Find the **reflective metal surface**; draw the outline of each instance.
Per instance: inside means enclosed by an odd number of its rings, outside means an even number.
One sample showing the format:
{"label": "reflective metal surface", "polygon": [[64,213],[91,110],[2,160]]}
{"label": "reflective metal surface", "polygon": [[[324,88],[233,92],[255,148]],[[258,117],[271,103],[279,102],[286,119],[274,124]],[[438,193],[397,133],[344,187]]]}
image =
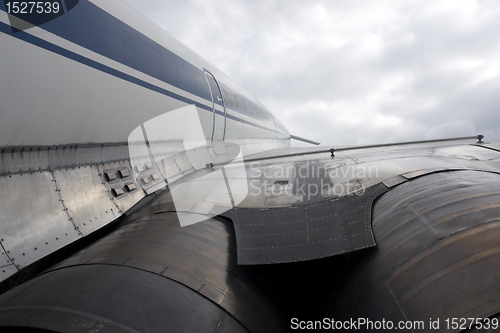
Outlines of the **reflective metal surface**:
{"label": "reflective metal surface", "polygon": [[[132,169],[128,161],[119,161],[115,162],[111,162],[103,164],[99,164],[97,167],[99,172],[101,181],[110,195],[114,204],[121,213],[125,212],[142,199],[145,195],[145,194],[133,179],[132,174]],[[112,184],[103,177],[104,173],[104,168],[108,168],[110,170],[116,171],[117,177],[117,181]],[[113,194],[113,189],[121,189],[124,193],[118,196]]]}
{"label": "reflective metal surface", "polygon": [[[1,176],[3,201],[0,228],[5,228],[3,246],[16,265],[23,267],[113,220],[142,199],[146,194],[133,182],[132,167],[123,155],[127,153],[127,147],[119,144],[115,146],[57,147],[52,149],[10,150],[1,154],[5,174]],[[443,170],[478,170],[498,172],[500,164],[499,152],[489,146],[469,145],[458,146],[447,143],[433,146],[420,145],[407,149],[388,147],[382,151],[362,150],[350,154],[339,152],[335,158],[315,155],[246,163],[246,175],[227,173],[228,180],[234,183],[247,182],[249,193],[244,199],[234,191],[228,196],[226,185],[219,191],[208,183],[195,191],[190,190],[182,195],[181,187],[190,179],[189,175],[175,186],[180,194],[176,210],[201,214],[217,215],[230,208],[236,202],[238,209],[249,208],[256,209],[283,208],[303,205],[302,211],[306,211],[305,205],[314,202],[335,200],[360,189],[368,189],[381,183],[390,188],[417,177]],[[248,263],[289,261],[292,257],[277,259],[264,258],[240,261]],[[158,162],[160,169],[177,163],[174,155]],[[48,235],[46,229],[60,228],[67,230],[55,236]],[[8,204],[8,199],[23,196],[28,200]],[[339,253],[340,243],[323,253]],[[195,179],[207,170],[201,169],[191,173]],[[262,221],[272,222],[274,217],[263,214]],[[41,216],[43,228],[34,220],[33,216]],[[43,171],[44,167],[51,167],[66,162],[51,171]],[[225,146],[225,157],[230,155],[231,146]],[[279,244],[268,241],[264,248]],[[22,170],[14,174],[14,163]],[[352,247],[356,249],[374,245],[367,244]],[[186,168],[191,165],[188,156],[185,160]],[[9,221],[22,221],[11,227]],[[207,152],[206,148],[200,147],[198,153]],[[53,189],[46,191],[49,181]],[[42,170],[34,173],[25,169]],[[253,248],[247,244],[241,248]],[[33,228],[38,231],[27,232]]]}
{"label": "reflective metal surface", "polygon": [[[236,319],[247,329],[252,332],[277,332],[281,330],[274,310],[269,306],[268,295],[264,294],[257,280],[252,279],[251,273],[236,264],[236,246],[233,228],[230,223],[217,219],[210,219],[196,224],[181,228],[176,213],[161,213],[151,214],[131,216],[123,227],[54,267],[48,275],[58,274],[74,267],[109,265],[116,265],[138,269],[149,272],[164,279],[176,281],[202,295],[221,307]],[[171,303],[167,296],[163,302]],[[186,316],[191,312],[186,308]],[[123,290],[122,294],[126,297],[127,293]],[[139,288],[142,283],[133,288]],[[74,297],[80,297],[77,292]]]}
{"label": "reflective metal surface", "polygon": [[103,185],[99,172],[95,166],[84,167],[67,169],[63,170],[55,170],[53,174],[59,188],[62,202],[67,210],[72,222],[82,235],[86,235],[97,229],[120,216],[121,212],[111,198],[110,194]]}
{"label": "reflective metal surface", "polygon": [[[346,318],[354,316],[374,320],[421,320],[428,323],[430,318],[441,318],[441,327],[436,331],[446,331],[444,318],[485,318],[500,312],[500,293],[498,287],[500,280],[500,246],[500,175],[491,173],[468,171],[442,172],[413,179],[392,189],[380,197],[373,208],[373,225],[377,246],[360,261],[343,290],[338,304]],[[425,332],[433,331],[427,324]]]}
{"label": "reflective metal surface", "polygon": [[42,329],[60,332],[202,332],[242,333],[247,332],[236,320],[216,304],[190,289],[165,277],[142,270],[123,266],[95,264],[71,267],[46,273],[20,287],[0,296],[0,326],[17,326]]}
{"label": "reflective metal surface", "polygon": [[13,264],[9,265],[8,265],[0,267],[0,278],[2,281],[8,278],[14,274],[18,272],[18,271],[17,267]]}
{"label": "reflective metal surface", "polygon": [[265,264],[301,261],[321,258],[359,250],[376,245],[371,228],[371,213],[373,200],[386,191],[386,187],[381,184],[370,188],[362,193],[342,197],[337,199],[298,205],[288,208],[260,209],[236,208],[224,214],[231,218],[235,227],[237,242],[238,264],[242,265]]}
{"label": "reflective metal surface", "polygon": [[[248,159],[248,162],[259,161],[267,159],[271,159],[295,157],[299,157],[309,155],[314,155],[320,153],[330,153],[332,157],[339,152],[353,151],[371,149],[384,149],[390,147],[407,147],[411,149],[412,146],[416,146],[424,144],[430,145],[453,141],[478,139],[478,144],[483,144],[483,135],[479,135],[475,136],[463,137],[440,139],[415,141],[394,143],[377,144],[361,146],[339,147],[331,147],[311,149],[306,148],[301,150],[293,149],[293,151],[289,149],[278,149],[275,151],[269,151],[262,154],[257,154]],[[292,139],[298,140],[317,145],[319,145],[319,143],[313,141],[290,135],[291,140]]]}
{"label": "reflective metal surface", "polygon": [[[144,192],[134,187],[134,181],[130,174],[130,165],[127,161],[128,148],[124,144],[106,145],[81,145],[14,148],[0,148],[1,165],[0,184],[0,241],[5,253],[15,266],[8,266],[0,271],[0,282],[12,275],[13,271],[21,269],[102,227],[120,216],[144,197]],[[124,191],[122,195],[116,195],[120,189]]]}
{"label": "reflective metal surface", "polygon": [[442,143],[422,144],[410,147],[383,147],[376,149],[363,149],[352,152],[340,152],[334,157],[315,155],[285,157],[245,162],[250,194],[233,210],[224,214],[233,220],[236,230],[238,249],[238,263],[243,264],[258,264],[297,261],[354,251],[375,245],[370,230],[371,202],[388,188],[392,188],[413,179],[445,170],[475,170],[499,173],[500,169],[495,168],[491,162],[500,161],[500,152],[477,145],[459,145]]}
{"label": "reflective metal surface", "polygon": [[[250,195],[237,207],[244,208],[252,208],[285,207],[307,201],[307,196],[301,198],[296,196],[300,187],[306,190],[310,187],[321,191],[320,196],[324,198],[342,197],[351,193],[357,188],[369,188],[379,183],[383,183],[390,187],[404,181],[401,177],[408,179],[418,176],[444,170],[476,170],[496,172],[500,172],[500,153],[478,145],[461,145],[446,143],[437,143],[433,144],[421,144],[409,147],[388,147],[376,149],[365,149],[352,152],[339,152],[334,158],[323,154],[289,157],[272,159],[273,151],[257,154],[257,159],[264,157],[269,159],[254,161],[246,158],[245,163],[249,183]],[[274,182],[288,180],[290,191],[273,190]],[[295,149],[277,149],[273,154],[282,154]],[[275,200],[276,196],[280,196],[280,200]]]}
{"label": "reflective metal surface", "polygon": [[60,194],[54,178],[50,172],[34,172],[30,173],[0,177],[0,203],[0,216],[2,220],[0,224],[1,243],[8,256],[18,269],[22,268],[52,252],[57,249],[70,243],[81,236],[70,218],[61,201]]}
{"label": "reflective metal surface", "polygon": [[12,263],[6,254],[5,250],[1,247],[0,248],[0,267],[9,266],[7,265],[12,265]]}

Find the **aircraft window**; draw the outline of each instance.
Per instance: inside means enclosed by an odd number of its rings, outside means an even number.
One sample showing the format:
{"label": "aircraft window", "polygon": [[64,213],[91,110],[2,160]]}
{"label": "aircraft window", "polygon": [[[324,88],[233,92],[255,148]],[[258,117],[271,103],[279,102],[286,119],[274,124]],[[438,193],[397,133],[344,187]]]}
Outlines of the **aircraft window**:
{"label": "aircraft window", "polygon": [[223,88],[223,92],[227,106],[229,103],[229,101],[228,96],[225,90]]}
{"label": "aircraft window", "polygon": [[243,99],[242,98],[242,102],[245,110],[247,113],[247,108],[245,103]]}
{"label": "aircraft window", "polygon": [[254,113],[253,110],[252,106],[250,105],[252,104],[249,104],[249,108],[250,108],[252,115]]}
{"label": "aircraft window", "polygon": [[237,99],[235,95],[233,95],[236,105],[237,108],[239,108],[239,104]]}

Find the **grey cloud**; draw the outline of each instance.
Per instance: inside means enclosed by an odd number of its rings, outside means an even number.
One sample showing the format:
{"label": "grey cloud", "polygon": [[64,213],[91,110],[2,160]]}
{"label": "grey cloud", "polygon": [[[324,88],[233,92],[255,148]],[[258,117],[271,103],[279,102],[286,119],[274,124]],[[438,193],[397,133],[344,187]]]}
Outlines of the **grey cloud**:
{"label": "grey cloud", "polygon": [[256,1],[184,1],[126,0],[133,6],[213,63],[262,101],[294,134],[311,138],[327,144],[351,144],[414,140],[425,138],[475,134],[467,131],[487,132],[491,140],[500,140],[500,93],[500,40],[497,36],[500,26],[500,5],[493,1],[300,1],[296,0]]}

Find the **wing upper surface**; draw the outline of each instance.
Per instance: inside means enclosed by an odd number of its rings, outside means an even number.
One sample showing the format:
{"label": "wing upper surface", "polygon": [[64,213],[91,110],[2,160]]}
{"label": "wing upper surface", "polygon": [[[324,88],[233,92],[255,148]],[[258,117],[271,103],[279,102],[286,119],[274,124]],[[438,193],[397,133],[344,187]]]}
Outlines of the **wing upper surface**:
{"label": "wing upper surface", "polygon": [[305,151],[291,148],[252,156],[252,161],[245,163],[249,192],[246,198],[237,206],[223,214],[233,220],[236,232],[238,259],[238,264],[263,264],[300,261],[350,252],[376,245],[373,235],[371,223],[372,204],[381,194],[398,185],[415,178],[434,173],[465,170],[500,173],[500,152],[495,144],[477,145],[450,143],[435,143],[405,147],[401,146],[360,150],[353,152],[341,152],[333,156],[326,154],[301,155],[270,159],[273,153],[279,155]]}

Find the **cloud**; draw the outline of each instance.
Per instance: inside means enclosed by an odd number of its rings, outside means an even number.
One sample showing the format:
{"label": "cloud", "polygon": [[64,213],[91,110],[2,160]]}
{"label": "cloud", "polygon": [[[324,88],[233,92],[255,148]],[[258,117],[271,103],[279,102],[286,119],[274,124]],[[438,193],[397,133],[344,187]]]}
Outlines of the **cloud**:
{"label": "cloud", "polygon": [[500,140],[500,40],[497,36],[500,26],[500,6],[494,1],[451,0],[441,1],[301,1],[297,0],[251,1],[216,1],[126,0],[133,6],[218,67],[264,103],[294,134],[332,145],[366,144],[485,134],[487,140]]}

